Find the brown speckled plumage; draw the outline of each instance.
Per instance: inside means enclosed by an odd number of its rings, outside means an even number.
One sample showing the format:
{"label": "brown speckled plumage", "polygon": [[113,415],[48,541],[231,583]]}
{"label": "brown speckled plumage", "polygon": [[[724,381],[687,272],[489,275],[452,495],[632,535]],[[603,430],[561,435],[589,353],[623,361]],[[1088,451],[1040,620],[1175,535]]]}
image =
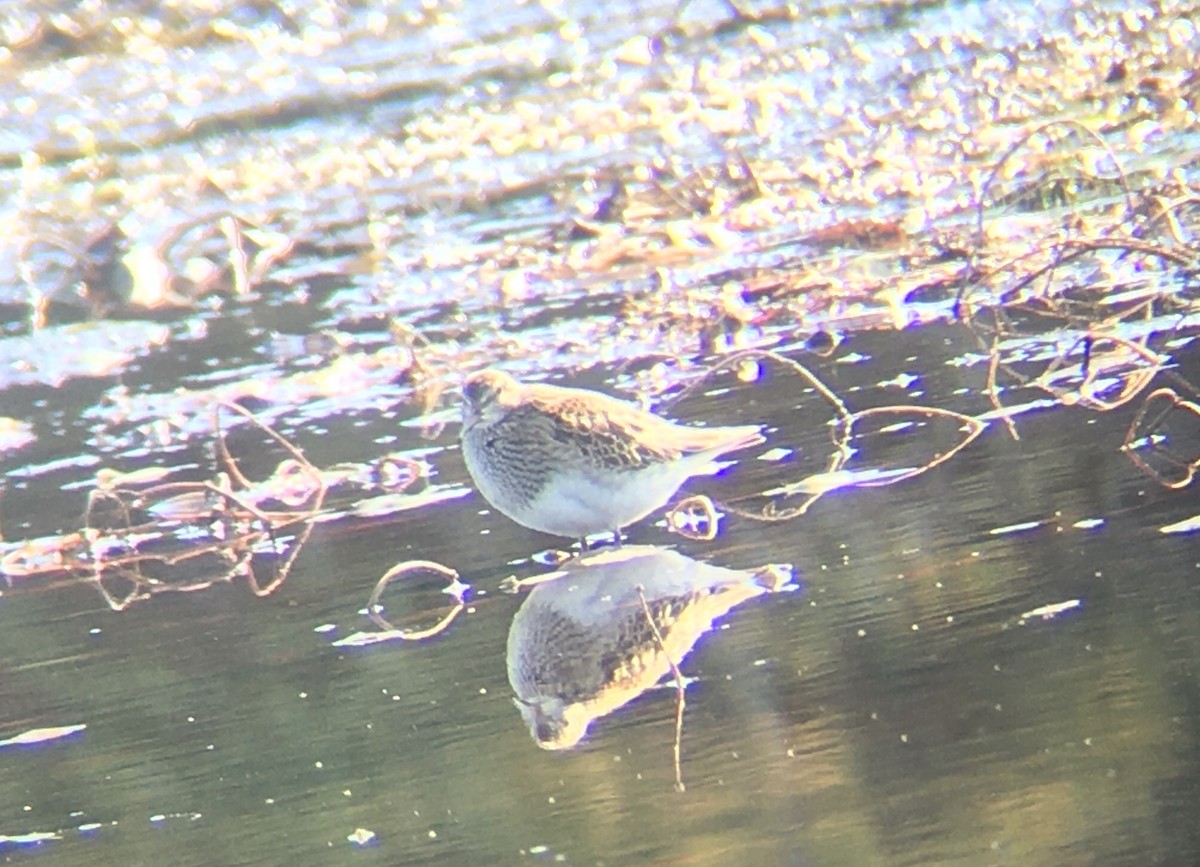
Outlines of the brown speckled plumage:
{"label": "brown speckled plumage", "polygon": [[536,742],[545,749],[568,749],[579,743],[593,721],[627,704],[669,673],[672,661],[680,665],[698,639],[716,619],[740,603],[763,594],[794,589],[790,567],[781,564],[750,571],[733,570],[693,560],[671,549],[629,545],[572,561],[557,578],[535,587],[512,620],[507,643],[506,667],[517,705]]}
{"label": "brown speckled plumage", "polygon": [[722,453],[762,442],[758,426],[699,428],[678,425],[602,393],[542,384],[523,385],[500,371],[488,370],[472,375],[464,385],[462,446],[467,467],[479,490],[498,510],[524,525],[559,535],[584,536],[594,532],[619,529],[665,503],[685,480]]}

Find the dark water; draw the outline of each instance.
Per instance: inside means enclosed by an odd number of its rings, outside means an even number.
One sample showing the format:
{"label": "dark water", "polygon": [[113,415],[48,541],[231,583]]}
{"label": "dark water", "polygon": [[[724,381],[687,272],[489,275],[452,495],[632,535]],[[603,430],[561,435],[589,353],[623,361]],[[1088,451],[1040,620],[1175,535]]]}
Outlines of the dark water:
{"label": "dark water", "polygon": [[[679,793],[674,788],[675,691],[668,685],[593,723],[575,750],[539,750],[513,700],[505,656],[511,622],[525,597],[500,588],[551,569],[542,555],[560,541],[526,531],[487,509],[471,489],[457,445],[455,386],[462,371],[502,362],[515,372],[630,393],[735,347],[772,346],[813,371],[854,410],[900,403],[988,417],[987,359],[974,328],[950,320],[954,293],[930,291],[903,307],[908,329],[865,330],[892,322],[894,304],[855,295],[869,275],[937,289],[939,260],[818,243],[807,232],[852,215],[912,224],[916,211],[947,214],[945,226],[974,225],[973,194],[925,101],[945,92],[979,95],[979,77],[1006,57],[1068,75],[1103,38],[1120,31],[1134,72],[1183,90],[1155,104],[1157,132],[1115,122],[1107,138],[1135,180],[1195,183],[1195,95],[1186,89],[1195,10],[1187,7],[821,6],[736,27],[722,3],[480,8],[334,7],[328,20],[232,4],[220,24],[162,13],[167,60],[106,22],[123,8],[14,50],[13,74],[0,82],[9,269],[0,275],[3,556],[82,528],[98,470],[159,468],[173,481],[213,478],[212,401],[241,398],[322,468],[392,455],[419,461],[424,477],[408,493],[332,495],[286,582],[270,596],[254,596],[241,577],[190,593],[159,592],[113,613],[83,574],[48,570],[0,584],[0,741],[44,728],[87,727],[41,744],[0,746],[0,857],[6,864],[573,863],[1179,865],[1200,862],[1200,551],[1180,525],[1200,513],[1193,483],[1172,490],[1141,472],[1121,449],[1140,400],[1106,413],[1050,400],[1009,380],[1003,403],[1043,401],[1016,416],[1018,441],[993,417],[978,440],[917,478],[826,494],[803,516],[775,524],[729,513],[714,541],[669,533],[660,516],[629,529],[626,545],[657,546],[741,575],[765,564],[792,564],[798,589],[749,597],[718,618],[680,666],[687,679]],[[596,248],[557,250],[578,198],[602,198],[607,184],[651,153],[669,152],[671,177],[721,164],[736,147],[774,168],[790,220],[695,244],[685,256],[652,232],[640,253],[601,266]],[[299,241],[250,294],[205,295],[163,310],[73,298],[69,252],[118,221],[126,251],[231,212]],[[768,425],[768,443],[687,489],[753,512],[770,501],[787,508],[802,498],[763,495],[827,469],[831,407],[785,367],[766,361],[757,377],[724,374],[669,408],[679,419]],[[441,637],[357,647],[334,643],[373,628],[363,611],[376,580],[398,561],[430,558],[472,585],[467,609]],[[1151,388],[1200,383],[1193,269],[1163,289],[1174,309],[1117,327],[1165,357]],[[955,426],[920,419],[900,432],[864,434],[848,468],[871,471],[921,466],[956,441]],[[887,137],[888,113],[913,104],[925,124],[904,137],[914,166],[946,174],[942,195],[888,185],[879,199],[854,194],[901,139]],[[709,330],[725,280],[794,274],[802,289],[742,296],[762,318]],[[429,625],[450,602],[434,579],[391,587],[386,612],[399,626]],[[620,129],[624,110],[687,103],[686,70],[705,80],[703,123]],[[753,118],[710,115],[720,82],[750,82],[785,101],[760,130]],[[540,110],[583,138],[507,151],[498,124]],[[1067,272],[1082,285],[1168,281],[1133,259],[1114,255]],[[243,422],[229,436],[251,478],[264,478],[286,454]],[[1068,114],[1085,117],[1120,100],[1123,78],[1089,84]],[[613,59],[632,38],[661,33],[659,63]],[[838,169],[818,196],[810,187],[842,148],[875,156]],[[962,99],[970,140],[1008,144]],[[1053,110],[1027,82],[1004,112]],[[1133,67],[1139,38],[1161,40],[1160,66]],[[1015,366],[1046,347],[1019,338],[999,352]],[[35,328],[35,288],[68,287],[53,297],[48,320]],[[414,354],[447,391],[427,407]],[[225,237],[216,230],[194,245],[215,262]],[[827,355],[806,338],[825,328],[837,338]],[[119,297],[123,272],[91,280]],[[1196,417],[1175,419],[1185,451]]]}
{"label": "dark water", "polygon": [[[543,572],[526,559],[547,541],[488,513],[474,496],[366,526],[319,528],[296,572],[276,595],[258,601],[238,582],[200,594],[160,595],[119,615],[100,609],[93,589],[67,583],[5,594],[3,704],[7,729],[86,723],[87,730],[58,744],[3,750],[6,835],[55,831],[54,863],[279,863],[365,858],[386,863],[546,860],[597,863],[682,859],[705,864],[748,856],[771,863],[1185,863],[1198,852],[1193,818],[1197,757],[1200,564],[1189,536],[1159,531],[1195,511],[1195,497],[1154,487],[1116,449],[1128,418],[1066,410],[1027,418],[1018,444],[994,428],[955,461],[900,486],[831,494],[802,519],[770,526],[732,517],[715,543],[687,542],[651,525],[633,528],[630,541],[671,547],[700,560],[741,569],[779,561],[795,564],[801,591],[752,600],[723,618],[683,665],[690,684],[682,745],[685,794],[672,790],[673,692],[657,689],[606,720],[572,753],[547,753],[536,748],[510,699],[504,659],[507,629],[521,599],[497,592],[502,577]],[[360,612],[376,577],[397,560],[432,555],[457,569],[476,592],[472,606],[444,636],[427,643],[335,649],[330,641],[370,626]],[[728,497],[778,481],[779,467],[744,459],[728,476],[700,486]],[[729,404],[787,407],[791,380],[781,377],[709,400],[714,412]],[[432,582],[392,592],[389,611],[437,604]],[[772,443],[804,435],[803,413],[778,411]],[[435,459],[440,473],[462,479],[461,463],[448,432]],[[345,839],[360,826],[379,835],[375,847],[360,853]],[[1079,605],[1047,621],[1025,612],[1072,599]],[[887,351],[892,339],[854,341],[858,351]],[[24,848],[9,841],[4,857],[21,859]]]}

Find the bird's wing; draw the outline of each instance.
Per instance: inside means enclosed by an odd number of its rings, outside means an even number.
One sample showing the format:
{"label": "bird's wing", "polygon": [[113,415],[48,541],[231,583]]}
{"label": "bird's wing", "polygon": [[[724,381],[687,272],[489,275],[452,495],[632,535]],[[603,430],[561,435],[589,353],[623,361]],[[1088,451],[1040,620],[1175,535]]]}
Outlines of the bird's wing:
{"label": "bird's wing", "polygon": [[571,443],[586,455],[601,464],[637,468],[674,460],[683,453],[670,436],[671,423],[643,411],[636,407],[605,395],[592,395],[585,399],[568,396],[538,406],[554,422],[555,434],[561,441]]}

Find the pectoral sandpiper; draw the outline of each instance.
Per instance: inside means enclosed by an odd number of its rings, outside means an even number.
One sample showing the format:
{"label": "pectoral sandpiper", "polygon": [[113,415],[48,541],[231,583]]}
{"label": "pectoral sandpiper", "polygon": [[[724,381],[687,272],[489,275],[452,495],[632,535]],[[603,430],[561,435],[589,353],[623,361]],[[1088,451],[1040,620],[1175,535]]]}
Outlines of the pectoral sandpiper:
{"label": "pectoral sandpiper", "polygon": [[759,425],[701,428],[678,425],[620,400],[595,391],[542,384],[522,384],[499,370],[487,370],[471,375],[464,384],[461,440],[466,466],[480,493],[499,511],[526,527],[550,534],[578,538],[586,549],[586,536],[612,530],[620,540],[620,530],[664,505],[688,478],[703,471],[719,455],[764,442]]}

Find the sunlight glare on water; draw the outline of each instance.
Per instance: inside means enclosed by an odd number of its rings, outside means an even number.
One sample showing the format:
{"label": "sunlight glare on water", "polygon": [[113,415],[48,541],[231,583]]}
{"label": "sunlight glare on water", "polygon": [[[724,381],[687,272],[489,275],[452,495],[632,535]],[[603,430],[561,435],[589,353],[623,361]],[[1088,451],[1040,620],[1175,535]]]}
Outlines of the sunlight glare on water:
{"label": "sunlight glare on water", "polygon": [[[0,83],[0,220],[0,480],[0,861],[64,864],[635,863],[1144,865],[1198,862],[1200,593],[1194,477],[1200,454],[1195,266],[1195,114],[1191,6],[936,4],[668,3],[244,5],[115,11],[110,4],[0,12],[10,78]],[[572,544],[516,526],[474,491],[458,441],[462,379],[480,368],[620,395],[687,424],[764,425],[765,439],[681,491],[712,497],[709,510],[654,514],[577,560]],[[445,568],[399,577],[373,600],[378,581],[407,560]]]}

